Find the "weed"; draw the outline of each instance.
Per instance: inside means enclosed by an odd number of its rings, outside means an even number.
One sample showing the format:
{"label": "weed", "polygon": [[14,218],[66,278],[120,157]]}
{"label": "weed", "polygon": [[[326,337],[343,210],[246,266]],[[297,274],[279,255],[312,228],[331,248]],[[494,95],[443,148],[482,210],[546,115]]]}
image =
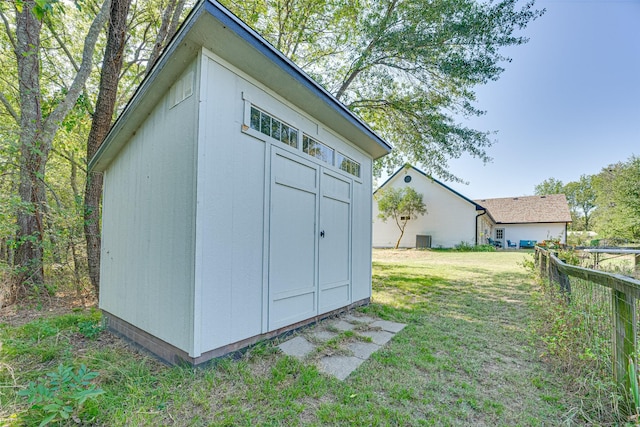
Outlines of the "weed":
{"label": "weed", "polygon": [[96,398],[105,392],[91,382],[99,374],[88,369],[84,364],[75,373],[72,367],[60,364],[57,371],[47,373],[45,377],[41,378],[36,382],[30,382],[27,388],[18,392],[19,396],[27,397],[27,402],[32,405],[24,415],[24,420],[28,425],[39,421],[39,427],[58,421],[73,419],[76,423],[80,423],[83,405],[87,400]]}
{"label": "weed", "polygon": [[77,323],[79,333],[86,338],[91,340],[96,339],[105,328],[101,323],[91,320],[86,321],[82,321]]}

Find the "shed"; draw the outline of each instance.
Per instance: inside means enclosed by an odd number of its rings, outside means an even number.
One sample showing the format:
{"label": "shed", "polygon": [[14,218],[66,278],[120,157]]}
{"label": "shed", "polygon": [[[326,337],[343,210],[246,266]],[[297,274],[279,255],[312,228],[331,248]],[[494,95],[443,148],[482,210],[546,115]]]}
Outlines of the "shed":
{"label": "shed", "polygon": [[109,327],[170,363],[184,362],[195,365],[355,305],[367,304],[371,295],[371,265],[372,161],[388,153],[391,147],[343,105],[249,27],[214,0],[199,0],[172,42],[122,112],[88,167],[104,173],[100,303]]}

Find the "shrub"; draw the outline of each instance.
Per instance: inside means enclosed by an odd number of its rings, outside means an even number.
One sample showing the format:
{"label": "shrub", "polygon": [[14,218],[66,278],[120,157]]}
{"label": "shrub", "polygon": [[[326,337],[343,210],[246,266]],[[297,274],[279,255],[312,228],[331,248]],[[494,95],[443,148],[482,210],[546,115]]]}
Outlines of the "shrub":
{"label": "shrub", "polygon": [[463,241],[456,245],[454,248],[455,251],[464,252],[491,252],[497,250],[491,245],[486,244],[484,245],[472,245],[468,243]]}
{"label": "shrub", "polygon": [[80,424],[83,404],[89,399],[94,399],[105,392],[90,382],[98,376],[98,372],[90,371],[83,363],[76,373],[72,367],[60,364],[57,371],[47,373],[45,377],[39,379],[37,383],[31,381],[27,388],[18,392],[18,396],[24,396],[31,405],[24,416],[24,421],[29,425],[39,422],[39,427],[58,421],[71,419]]}

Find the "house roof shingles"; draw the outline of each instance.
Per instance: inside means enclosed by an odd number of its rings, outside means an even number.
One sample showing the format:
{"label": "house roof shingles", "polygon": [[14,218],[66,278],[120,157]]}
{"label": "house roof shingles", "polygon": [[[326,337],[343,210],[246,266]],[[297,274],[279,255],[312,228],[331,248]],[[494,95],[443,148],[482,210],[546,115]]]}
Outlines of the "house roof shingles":
{"label": "house roof shingles", "polygon": [[554,194],[542,196],[530,196],[503,198],[483,199],[473,200],[486,209],[496,223],[512,224],[523,223],[552,223],[571,222],[571,216],[566,198],[564,194]]}

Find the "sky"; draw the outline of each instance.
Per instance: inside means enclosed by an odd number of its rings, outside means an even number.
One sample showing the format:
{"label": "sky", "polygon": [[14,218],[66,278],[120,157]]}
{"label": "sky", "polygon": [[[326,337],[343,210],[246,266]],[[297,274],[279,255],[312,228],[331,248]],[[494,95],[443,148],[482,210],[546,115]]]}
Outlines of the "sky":
{"label": "sky", "polygon": [[468,156],[449,161],[449,170],[469,184],[445,182],[451,188],[472,199],[533,195],[535,186],[552,177],[566,183],[578,180],[582,174],[595,174],[610,164],[627,160],[633,155],[640,156],[640,0],[536,0],[536,7],[547,9],[546,13],[520,33],[530,39],[527,44],[508,48],[504,53],[511,58],[499,80],[477,88],[477,106],[488,114],[464,123],[478,130],[497,131],[495,144],[487,151],[494,161],[487,164]]}

